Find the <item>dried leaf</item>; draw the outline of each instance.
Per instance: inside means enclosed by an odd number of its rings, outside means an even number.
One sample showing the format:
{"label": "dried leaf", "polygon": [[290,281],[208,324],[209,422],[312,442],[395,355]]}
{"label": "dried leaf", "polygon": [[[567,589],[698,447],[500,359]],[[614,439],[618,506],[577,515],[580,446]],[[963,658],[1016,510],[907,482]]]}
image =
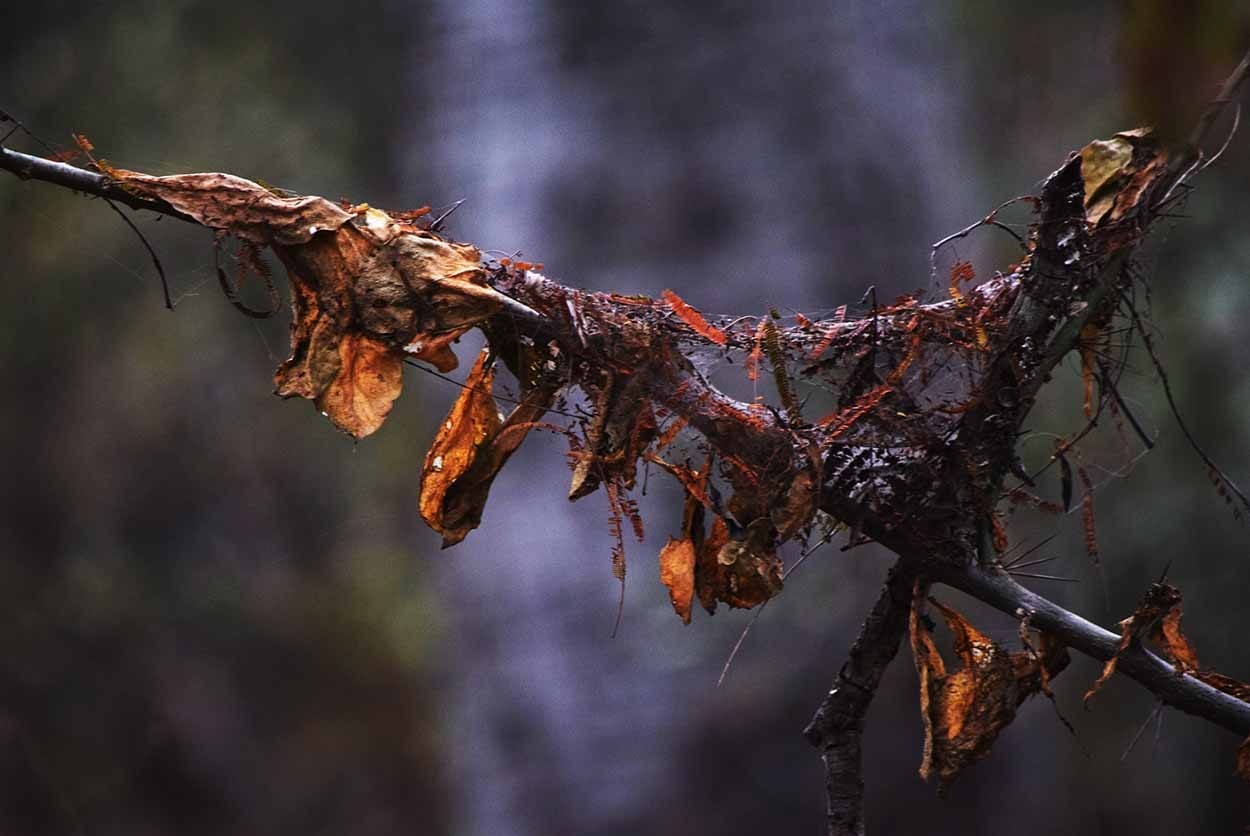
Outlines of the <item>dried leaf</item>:
{"label": "dried leaf", "polygon": [[693,540],[688,538],[677,539],[669,538],[659,555],[660,580],[668,589],[673,607],[684,623],[689,624],[691,620],[691,608],[695,586],[695,565],[697,557]]}
{"label": "dried leaf", "polygon": [[1099,576],[1100,582],[1106,596],[1106,586],[1100,556],[1097,537],[1095,512],[1094,507],[1094,487],[1085,467],[1081,466],[1077,470],[1077,474],[1081,482],[1083,491],[1082,498],[1082,522],[1084,541],[1087,553],[1094,565]]}
{"label": "dried leaf", "polygon": [[[373,355],[387,355],[387,368],[398,372],[405,357],[425,361],[446,373],[458,364],[449,346],[467,330],[493,315],[500,307],[500,295],[479,283],[485,281],[475,248],[444,241],[427,233],[403,233],[382,244],[349,224],[331,235],[320,236],[302,245],[274,247],[290,276],[294,314],[291,337],[293,354],[275,372],[276,392],[283,397],[299,396],[315,400],[336,425],[359,438],[377,429],[382,420],[360,421],[359,413],[385,417],[390,401],[367,405],[357,400],[357,408],[342,412],[337,392],[325,397],[328,388],[334,381],[344,354],[340,346],[370,345]],[[379,391],[392,401],[399,394],[398,389]]]}
{"label": "dried leaf", "polygon": [[1019,705],[1030,696],[1042,691],[1067,662],[1066,654],[1053,641],[1043,640],[1044,653],[1040,658],[1031,648],[1010,654],[971,626],[959,613],[935,600],[928,599],[941,613],[954,638],[954,649],[962,665],[956,670],[947,670],[923,616],[923,589],[917,583],[909,622],[913,655],[921,682],[920,700],[926,740],[919,774],[926,780],[935,772],[944,788],[966,766],[986,756],[999,733],[1012,721]]}
{"label": "dried leaf", "polygon": [[483,351],[479,356],[449,414],[441,426],[427,453],[423,469],[420,497],[420,513],[427,524],[449,541],[458,542],[467,532],[447,525],[444,503],[449,488],[468,471],[486,444],[496,436],[503,424],[491,393],[495,373],[487,352]]}
{"label": "dried leaf", "polygon": [[723,346],[727,344],[727,335],[722,331],[710,325],[700,313],[689,305],[671,290],[664,290],[661,297],[668,303],[673,312],[697,333],[715,344]]}
{"label": "dried leaf", "polygon": [[763,340],[768,324],[768,319],[761,319],[756,329],[754,337],[753,348],[744,361],[744,365],[749,381],[758,381],[759,369],[763,352]]}
{"label": "dried leaf", "polygon": [[163,202],[205,226],[243,239],[251,248],[270,245],[287,268],[291,280],[293,304],[292,355],[274,374],[278,395],[310,398],[338,427],[360,439],[379,428],[399,391],[405,357],[426,361],[445,373],[457,365],[449,346],[466,331],[498,312],[504,299],[488,285],[478,251],[417,228],[404,215],[398,219],[364,204],[348,208],[317,196],[282,196],[255,182],[228,174],[212,173],[159,177],[111,168],[107,173],[130,192]]}
{"label": "dried leaf", "polygon": [[1085,185],[1084,200],[1087,221],[1092,224],[1120,221],[1135,210],[1143,197],[1166,170],[1167,154],[1161,150],[1147,128],[1118,133],[1110,139],[1092,142],[1081,150],[1081,172]]}
{"label": "dried leaf", "polygon": [[1092,223],[1097,223],[1111,208],[1115,197],[1110,188],[1132,159],[1134,147],[1127,138],[1118,135],[1110,139],[1091,142],[1081,150],[1081,172],[1084,182],[1087,219]]}
{"label": "dried leaf", "polygon": [[781,333],[772,321],[778,317],[775,309],[769,318],[764,319],[761,324],[763,331],[762,337],[763,347],[773,371],[774,381],[780,400],[788,418],[792,421],[799,420],[801,416],[799,405],[792,386],[787,368],[787,357],[783,347]]}
{"label": "dried leaf", "polygon": [[1081,373],[1083,388],[1083,410],[1087,419],[1094,419],[1094,372],[1096,364],[1095,347],[1102,335],[1102,329],[1092,322],[1087,324],[1082,328],[1079,341],[1081,364]]}
{"label": "dried leaf", "polygon": [[402,388],[402,360],[395,352],[373,338],[358,334],[349,334],[339,341],[337,349],[339,363],[337,374],[315,399],[316,406],[340,428],[357,438],[365,437],[379,428],[389,413]]}
{"label": "dried leaf", "polygon": [[1070,511],[1073,486],[1073,479],[1072,468],[1063,451],[1061,450],[1056,452],[1055,456],[1059,461],[1061,472],[1061,493],[1064,513]]}
{"label": "dried leaf", "polygon": [[128,191],[164,202],[207,227],[222,230],[259,244],[293,245],[305,243],[318,233],[337,230],[353,216],[337,204],[317,196],[281,197],[259,184],[234,175],[219,173],[189,174],[159,177],[115,168],[112,173]]}
{"label": "dried leaf", "polygon": [[717,598],[733,608],[752,608],[767,601],[782,590],[784,567],[777,555],[773,524],[770,518],[762,517],[751,522],[740,539],[731,536],[715,554],[718,572]]}
{"label": "dried leaf", "polygon": [[[1154,583],[1144,596],[1131,616],[1119,622],[1121,638],[1112,657],[1108,659],[1101,674],[1084,696],[1086,704],[1096,694],[1115,671],[1120,656],[1130,645],[1133,640],[1144,637],[1153,632],[1158,634],[1160,621],[1173,610],[1177,610],[1177,619],[1173,631],[1173,642],[1178,637],[1183,642],[1183,636],[1179,636],[1179,610],[1182,599],[1180,591],[1167,582]],[[1175,648],[1186,658],[1192,657],[1193,653],[1186,643],[1184,648]],[[1161,645],[1166,655],[1171,653],[1166,638]]]}
{"label": "dried leaf", "polygon": [[500,428],[483,446],[466,471],[449,485],[444,496],[441,522],[448,532],[444,534],[444,547],[460,542],[470,531],[478,526],[493,481],[512,454],[521,444],[551,404],[556,389],[540,387],[529,391],[507,417]]}
{"label": "dried leaf", "polygon": [[[716,558],[730,538],[727,524],[721,516],[714,516],[710,532],[698,550],[695,572],[695,592],[701,604],[709,614],[714,614],[717,606],[720,587],[721,568]],[[699,511],[701,517],[702,510],[701,505]]]}
{"label": "dried leaf", "polygon": [[775,505],[772,512],[772,517],[779,541],[785,542],[809,524],[816,514],[819,498],[819,475],[821,464],[819,451],[814,450],[810,454],[813,462],[809,468],[799,471],[791,481],[780,503]]}
{"label": "dried leaf", "polygon": [[1200,670],[1193,673],[1196,678],[1210,686],[1242,701],[1250,703],[1250,685],[1213,671],[1204,671]]}

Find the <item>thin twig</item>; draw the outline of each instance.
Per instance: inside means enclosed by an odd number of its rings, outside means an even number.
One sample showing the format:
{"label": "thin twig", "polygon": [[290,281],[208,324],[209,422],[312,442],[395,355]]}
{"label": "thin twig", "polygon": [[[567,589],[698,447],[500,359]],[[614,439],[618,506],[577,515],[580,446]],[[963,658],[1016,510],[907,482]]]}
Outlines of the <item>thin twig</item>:
{"label": "thin twig", "polygon": [[1164,706],[1163,700],[1158,700],[1153,709],[1135,733],[1121,756],[1120,761],[1122,762],[1126,760],[1143,733],[1161,712]]}
{"label": "thin twig", "polygon": [[163,294],[165,308],[173,312],[175,306],[171,296],[167,277],[162,264],[154,249],[147,239],[134,223],[118,208],[114,202],[107,198],[102,198],[106,203],[138,237],[148,253],[159,276]]}

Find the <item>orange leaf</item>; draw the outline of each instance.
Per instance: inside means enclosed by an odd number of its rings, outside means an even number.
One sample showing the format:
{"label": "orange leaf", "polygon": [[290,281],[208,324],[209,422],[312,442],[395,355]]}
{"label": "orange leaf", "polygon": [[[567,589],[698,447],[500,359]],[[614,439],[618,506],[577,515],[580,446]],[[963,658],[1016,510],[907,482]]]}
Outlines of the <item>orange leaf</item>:
{"label": "orange leaf", "polygon": [[[706,540],[699,548],[695,567],[695,592],[701,604],[709,614],[714,614],[717,606],[720,572],[717,556],[729,539],[729,533],[727,525],[722,517],[715,516]],[[701,507],[699,507],[700,520],[699,524],[701,528]]]}
{"label": "orange leaf", "polygon": [[419,505],[422,518],[435,530],[450,540],[462,539],[465,533],[446,525],[444,503],[449,488],[468,471],[486,444],[496,437],[502,425],[491,391],[495,373],[487,352],[483,351],[472,369],[460,394],[428,450],[423,469]]}
{"label": "orange leaf", "polygon": [[379,428],[389,413],[402,388],[402,361],[397,353],[372,338],[357,334],[349,334],[338,343],[339,370],[334,378],[315,400],[317,406],[335,425],[357,438],[363,438]]}
{"label": "orange leaf", "polygon": [[926,781],[935,771],[944,788],[966,766],[987,756],[999,733],[1013,720],[1018,706],[1031,696],[1045,689],[1045,684],[1067,664],[1067,654],[1053,642],[1042,641],[1048,652],[1041,659],[1030,649],[1010,654],[973,627],[958,612],[932,599],[928,599],[941,613],[954,639],[954,649],[962,665],[957,669],[947,670],[921,611],[925,602],[921,585],[916,583],[909,623],[914,660],[921,681],[920,700],[926,738],[920,773]]}
{"label": "orange leaf", "polygon": [[687,538],[679,539],[669,538],[660,553],[659,560],[661,582],[668,588],[672,605],[684,623],[689,624],[691,620],[691,607],[694,593],[696,553],[693,541]]}
{"label": "orange leaf", "polygon": [[443,500],[441,524],[449,531],[444,532],[444,547],[460,542],[470,531],[478,526],[493,480],[544,414],[554,398],[554,388],[537,388],[529,391],[507,417],[495,435],[487,441],[464,473],[448,486]]}
{"label": "orange leaf", "polygon": [[727,344],[727,335],[722,331],[710,325],[698,311],[691,307],[675,293],[670,290],[664,290],[662,296],[677,316],[695,331],[713,343],[723,346]]}

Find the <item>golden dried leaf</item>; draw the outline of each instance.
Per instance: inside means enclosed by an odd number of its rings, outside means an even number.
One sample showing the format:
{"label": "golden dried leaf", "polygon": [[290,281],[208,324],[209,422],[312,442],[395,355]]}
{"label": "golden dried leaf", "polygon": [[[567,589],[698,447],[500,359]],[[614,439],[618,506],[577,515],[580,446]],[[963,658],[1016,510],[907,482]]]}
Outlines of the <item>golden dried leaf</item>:
{"label": "golden dried leaf", "polygon": [[780,503],[773,510],[772,517],[776,527],[778,540],[784,543],[809,524],[815,515],[819,499],[819,480],[817,475],[820,471],[819,453],[813,453],[812,466],[798,472],[794,477]]}
{"label": "golden dried leaf", "polygon": [[291,281],[293,306],[292,355],[274,374],[278,395],[312,399],[338,427],[360,439],[379,428],[399,391],[404,357],[426,361],[445,373],[458,365],[449,345],[499,310],[504,299],[488,285],[476,248],[448,241],[364,204],[349,209],[317,196],[282,196],[259,184],[233,175],[213,173],[159,177],[111,168],[108,173],[130,192],[166,203],[205,226],[256,244],[271,246],[286,267]]}
{"label": "golden dried leaf", "polygon": [[[722,517],[716,515],[713,519],[711,530],[699,548],[695,568],[695,591],[700,603],[709,614],[715,614],[720,586],[721,569],[717,559],[720,551],[729,540],[728,526]],[[697,512],[699,516],[699,526],[702,527],[702,507],[696,503]]]}
{"label": "golden dried leaf", "polygon": [[1171,660],[1180,671],[1189,672],[1198,670],[1199,664],[1196,652],[1183,634],[1180,624],[1183,615],[1179,599],[1175,606],[1164,615],[1153,632],[1153,636],[1160,645],[1166,657]]}
{"label": "golden dried leaf", "polygon": [[935,771],[943,787],[954,779],[964,767],[986,756],[999,733],[1013,720],[1019,704],[1038,691],[1067,663],[1066,654],[1049,640],[1042,641],[1046,651],[1040,659],[1031,649],[1011,654],[975,629],[958,612],[934,600],[928,599],[941,613],[954,639],[954,648],[962,667],[948,671],[937,649],[921,611],[924,604],[923,590],[917,583],[909,623],[914,660],[921,681],[920,704],[926,733],[920,775],[927,780]]}
{"label": "golden dried leaf", "polygon": [[468,532],[449,527],[445,521],[444,502],[449,488],[468,471],[486,444],[496,436],[502,425],[491,391],[495,373],[487,352],[483,351],[472,369],[460,394],[428,450],[423,469],[420,497],[420,513],[429,526],[449,540],[460,541]]}
{"label": "golden dried leaf", "polygon": [[[500,307],[502,297],[486,285],[475,248],[442,240],[427,233],[404,232],[382,243],[379,221],[374,219],[372,233],[366,234],[354,223],[299,245],[274,247],[290,277],[294,315],[291,337],[292,354],[275,373],[276,392],[283,397],[296,396],[338,404],[341,398],[327,390],[337,377],[343,345],[354,346],[365,340],[388,356],[388,368],[399,369],[405,357],[427,361],[445,373],[458,365],[450,345],[471,327],[492,316]],[[381,420],[362,422],[348,412],[321,407],[337,426],[359,437],[380,427]],[[360,404],[360,410],[384,417],[390,401],[372,405]],[[367,209],[365,219],[381,213]],[[391,401],[399,394],[387,392]]]}
{"label": "golden dried leaf", "polygon": [[528,392],[503,422],[496,433],[485,442],[466,470],[447,487],[442,504],[441,524],[444,529],[444,547],[460,542],[470,531],[478,526],[493,481],[512,454],[521,444],[552,402],[556,390],[549,388],[536,388]]}
{"label": "golden dried leaf", "polygon": [[1149,129],[1136,129],[1118,133],[1110,139],[1092,142],[1081,150],[1081,171],[1085,186],[1086,219],[1092,224],[1118,221],[1132,212],[1148,189],[1166,169],[1167,154],[1160,149]]}
{"label": "golden dried leaf", "polygon": [[1130,162],[1133,155],[1133,146],[1128,138],[1117,135],[1110,139],[1091,142],[1081,150],[1081,172],[1084,183],[1087,218],[1092,223],[1096,223],[1110,209],[1115,195],[1110,195],[1110,199],[1097,199],[1100,192],[1105,192]]}
{"label": "golden dried leaf", "polygon": [[[1179,590],[1165,581],[1153,585],[1142,598],[1132,616],[1120,621],[1121,637],[1114,655],[1106,662],[1102,674],[1085,695],[1086,702],[1094,695],[1114,672],[1119,658],[1135,638],[1146,638],[1155,643],[1163,656],[1175,665],[1178,675],[1188,673],[1209,686],[1244,702],[1250,702],[1250,685],[1213,671],[1202,669],[1195,650],[1181,630],[1182,608],[1182,596]],[[1237,750],[1237,773],[1250,781],[1250,740]]]}
{"label": "golden dried leaf", "polygon": [[693,541],[687,538],[679,539],[669,538],[659,555],[660,580],[668,589],[673,607],[684,623],[689,624],[691,620],[691,607],[694,593],[696,553]]}
{"label": "golden dried leaf", "polygon": [[338,342],[337,349],[339,361],[337,374],[316,398],[315,403],[337,426],[357,438],[369,435],[381,426],[402,388],[402,360],[395,352],[373,338],[351,333]]}

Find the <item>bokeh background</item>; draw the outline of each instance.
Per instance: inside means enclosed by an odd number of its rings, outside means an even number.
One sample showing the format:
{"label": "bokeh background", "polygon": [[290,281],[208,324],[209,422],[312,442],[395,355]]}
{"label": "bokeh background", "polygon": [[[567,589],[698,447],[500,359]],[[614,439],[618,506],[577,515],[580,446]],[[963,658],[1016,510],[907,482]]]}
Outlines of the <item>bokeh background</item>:
{"label": "bokeh background", "polygon": [[[161,254],[180,305],[163,311],[156,277],[136,237],[101,203],[4,175],[0,198],[0,832],[18,834],[280,834],[819,833],[823,821],[822,767],[800,736],[881,582],[889,557],[870,548],[817,553],[760,618],[722,686],[716,677],[749,614],[722,612],[683,628],[656,577],[654,554],[678,524],[679,492],[655,479],[642,503],[649,540],[632,545],[623,630],[610,640],[616,605],[602,495],[569,506],[560,440],[534,437],[498,480],[482,528],[450,552],[420,522],[415,504],[423,452],[458,390],[415,369],[385,429],[355,445],[303,403],[274,399],[269,376],[285,351],[285,318],[259,324],[235,313],[215,287],[209,233],[144,216],[137,221]],[[886,297],[928,285],[929,244],[1036,184],[1084,142],[1151,119],[1172,131],[1186,124],[1250,39],[1241,2],[798,2],[695,4],[480,0],[254,3],[153,0],[149,2],[7,4],[0,29],[0,104],[58,146],[79,130],[114,164],[157,173],[226,170],[286,188],[399,208],[466,200],[449,227],[457,238],[546,263],[549,275],[588,288],[652,294],[671,287],[704,311],[816,310],[855,300],[872,284]],[[914,670],[903,652],[873,706],[866,738],[869,825],[878,833],[1238,833],[1250,820],[1250,792],[1232,776],[1234,738],[1170,710],[1123,755],[1155,704],[1131,682],[1112,682],[1086,712],[1079,699],[1097,667],[1081,659],[1057,682],[1058,704],[1078,730],[1069,736],[1044,700],[1030,703],[987,758],[940,797],[917,777],[921,737]],[[1220,502],[1168,414],[1145,357],[1135,356],[1124,392],[1160,442],[1126,480],[1105,478],[1096,503],[1110,608],[1081,546],[1077,516],[1059,520],[1051,567],[1081,584],[1036,583],[1040,591],[1110,626],[1165,567],[1187,596],[1186,629],[1210,667],[1250,680],[1247,532]],[[1244,360],[1250,302],[1250,140],[1243,132],[1155,246],[1149,272],[1159,345],[1192,428],[1235,479],[1250,483],[1250,377]],[[1037,416],[1037,427],[1079,423],[1079,381],[1068,367]],[[1009,242],[988,233],[958,246],[984,277],[1011,257]],[[1012,623],[970,607],[987,632],[1009,642]]]}

